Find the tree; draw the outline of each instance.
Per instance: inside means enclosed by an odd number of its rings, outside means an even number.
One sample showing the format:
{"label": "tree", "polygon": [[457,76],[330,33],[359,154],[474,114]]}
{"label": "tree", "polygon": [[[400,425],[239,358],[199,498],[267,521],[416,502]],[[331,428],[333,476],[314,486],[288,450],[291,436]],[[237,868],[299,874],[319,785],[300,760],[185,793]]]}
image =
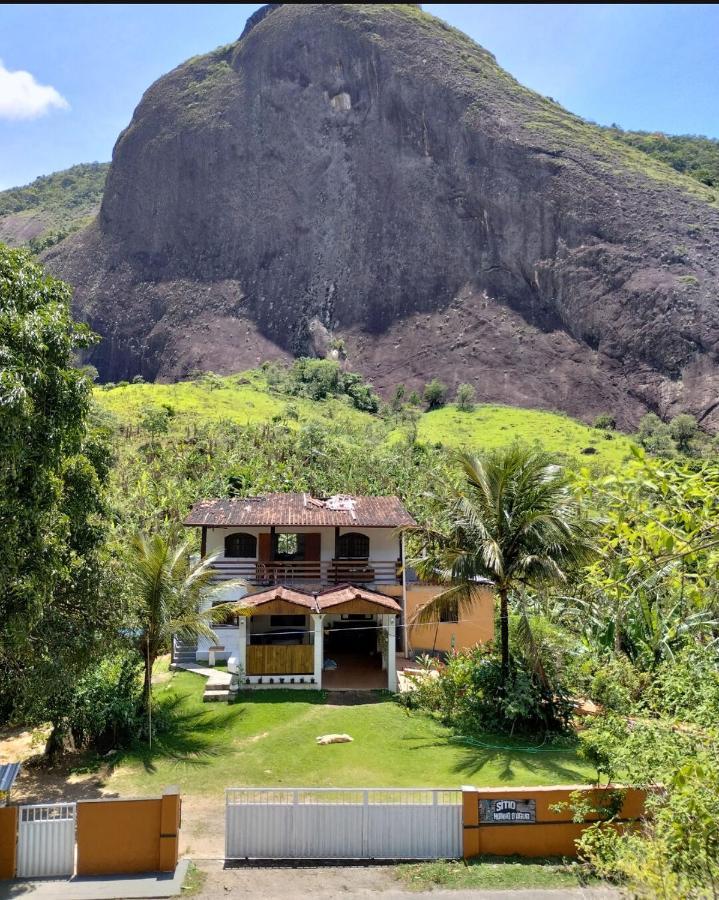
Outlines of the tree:
{"label": "tree", "polygon": [[457,389],[456,396],[456,402],[458,409],[467,412],[471,412],[474,408],[474,401],[476,393],[474,387],[469,384],[460,384]]}
{"label": "tree", "polygon": [[676,444],[678,450],[683,453],[688,453],[691,449],[691,444],[698,432],[698,424],[696,418],[688,414],[680,414],[672,419],[669,424],[669,431]]}
{"label": "tree", "polygon": [[396,413],[401,411],[406,397],[406,388],[404,384],[400,384],[396,386],[390,404],[392,411]]}
{"label": "tree", "polygon": [[[213,590],[211,583],[213,578],[212,559],[190,563],[188,543],[175,544],[161,536],[138,533],[132,540],[126,559],[126,574],[128,581],[130,614],[138,637],[138,649],[144,660],[143,703],[146,711],[150,707],[152,670],[157,657],[169,648],[173,635],[188,639],[206,637],[212,641],[216,639],[210,623],[223,618],[230,612],[245,614],[236,604],[223,603],[201,611],[202,601],[211,598],[212,594],[228,588],[227,581]],[[231,582],[232,586],[245,582]]]}
{"label": "tree", "polygon": [[61,745],[67,714],[72,704],[74,683],[95,663],[112,636],[115,619],[115,600],[103,590],[103,548],[106,518],[104,491],[110,459],[107,435],[88,424],[92,381],[72,363],[79,349],[88,347],[95,339],[86,326],[74,322],[70,313],[70,287],[48,276],[22,251],[0,247],[0,534],[0,715],[13,711],[30,723],[49,721],[53,727],[50,748]]}
{"label": "tree", "polygon": [[653,454],[663,456],[672,456],[674,449],[674,445],[670,432],[669,426],[665,423],[654,413],[647,413],[640,421],[636,437],[641,446]]}
{"label": "tree", "polygon": [[[437,498],[436,518],[439,523],[409,530],[418,538],[419,554],[413,562],[421,577],[446,584],[447,588],[420,609],[418,622],[438,621],[443,614],[470,610],[479,590],[482,579],[489,579],[494,585],[500,602],[500,635],[502,674],[505,685],[509,674],[509,598],[516,597],[522,613],[522,595],[525,587],[565,581],[568,569],[587,561],[595,551],[592,539],[593,523],[583,517],[561,468],[553,464],[544,453],[516,445],[490,453],[482,460],[468,454],[458,455],[463,477],[459,483],[451,486],[446,494]],[[527,617],[523,616],[526,639],[531,642]]]}
{"label": "tree", "polygon": [[425,402],[428,410],[438,409],[444,405],[446,398],[447,390],[446,385],[435,378],[425,385],[423,396]]}

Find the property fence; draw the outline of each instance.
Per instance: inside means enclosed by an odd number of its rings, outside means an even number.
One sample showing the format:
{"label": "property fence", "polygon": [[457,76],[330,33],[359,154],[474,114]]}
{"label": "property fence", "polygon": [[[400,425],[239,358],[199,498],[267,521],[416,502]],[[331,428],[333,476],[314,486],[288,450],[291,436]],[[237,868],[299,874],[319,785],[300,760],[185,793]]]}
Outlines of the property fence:
{"label": "property fence", "polygon": [[459,858],[462,854],[461,791],[455,790],[408,789],[233,789],[226,790],[226,859],[413,859]]}
{"label": "property fence", "polygon": [[170,789],[160,798],[137,800],[106,799],[61,803],[25,805],[0,809],[0,878],[68,877],[74,875],[95,875],[174,871],[178,857],[180,814],[180,798],[176,790]]}

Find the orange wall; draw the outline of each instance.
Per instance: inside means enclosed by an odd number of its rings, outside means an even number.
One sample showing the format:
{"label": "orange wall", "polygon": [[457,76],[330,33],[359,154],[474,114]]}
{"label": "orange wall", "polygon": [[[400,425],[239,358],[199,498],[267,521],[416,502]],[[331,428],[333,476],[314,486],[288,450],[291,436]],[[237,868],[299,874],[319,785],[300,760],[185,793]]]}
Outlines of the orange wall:
{"label": "orange wall", "polygon": [[16,858],[17,812],[17,807],[0,807],[0,880],[13,878],[15,876]]}
{"label": "orange wall", "polygon": [[158,799],[81,801],[77,805],[77,874],[82,876],[167,871],[173,871],[176,865],[180,814],[180,799],[178,794],[171,792]]}
{"label": "orange wall", "polygon": [[[500,789],[463,788],[463,854],[465,858],[480,855],[519,855],[527,857],[577,856],[575,842],[587,825],[572,822],[572,809],[564,809],[560,813],[551,809],[555,804],[571,802],[570,795],[577,791],[588,796],[593,806],[601,806],[602,795],[617,790],[625,791],[624,801],[618,819],[625,824],[636,821],[644,811],[645,791],[633,788],[622,789],[615,786],[596,788],[576,786]],[[479,823],[479,802],[483,799],[536,800],[536,824],[518,825],[488,825]],[[595,814],[587,816],[586,823],[599,817]]]}
{"label": "orange wall", "polygon": [[[409,628],[409,650],[416,652],[434,650],[448,652],[452,649],[461,649],[492,641],[494,637],[494,601],[492,589],[488,587],[482,589],[470,612],[460,612],[459,623],[441,623],[437,625],[414,625]],[[444,588],[430,585],[408,585],[406,618],[407,622],[411,622],[418,608],[433,598]]]}

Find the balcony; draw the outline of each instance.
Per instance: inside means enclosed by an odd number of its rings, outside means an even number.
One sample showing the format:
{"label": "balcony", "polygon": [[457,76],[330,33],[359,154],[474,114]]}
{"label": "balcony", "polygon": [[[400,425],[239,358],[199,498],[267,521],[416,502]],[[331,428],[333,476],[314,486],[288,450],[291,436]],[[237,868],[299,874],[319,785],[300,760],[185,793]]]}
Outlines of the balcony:
{"label": "balcony", "polygon": [[226,581],[241,578],[256,586],[270,586],[276,584],[289,584],[298,583],[306,586],[315,585],[322,587],[349,582],[355,584],[396,584],[401,580],[398,561],[354,560],[349,559],[325,561],[313,560],[273,561],[260,561],[225,558],[218,558],[213,564],[216,582]]}

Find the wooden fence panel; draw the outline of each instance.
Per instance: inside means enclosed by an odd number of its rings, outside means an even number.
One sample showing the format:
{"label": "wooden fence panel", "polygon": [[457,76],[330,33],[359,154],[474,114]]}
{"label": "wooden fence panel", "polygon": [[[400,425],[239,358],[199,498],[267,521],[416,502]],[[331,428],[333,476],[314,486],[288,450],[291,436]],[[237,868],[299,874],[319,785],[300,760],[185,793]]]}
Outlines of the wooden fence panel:
{"label": "wooden fence panel", "polygon": [[247,675],[279,675],[312,674],[314,670],[314,648],[310,645],[249,645],[247,649]]}

